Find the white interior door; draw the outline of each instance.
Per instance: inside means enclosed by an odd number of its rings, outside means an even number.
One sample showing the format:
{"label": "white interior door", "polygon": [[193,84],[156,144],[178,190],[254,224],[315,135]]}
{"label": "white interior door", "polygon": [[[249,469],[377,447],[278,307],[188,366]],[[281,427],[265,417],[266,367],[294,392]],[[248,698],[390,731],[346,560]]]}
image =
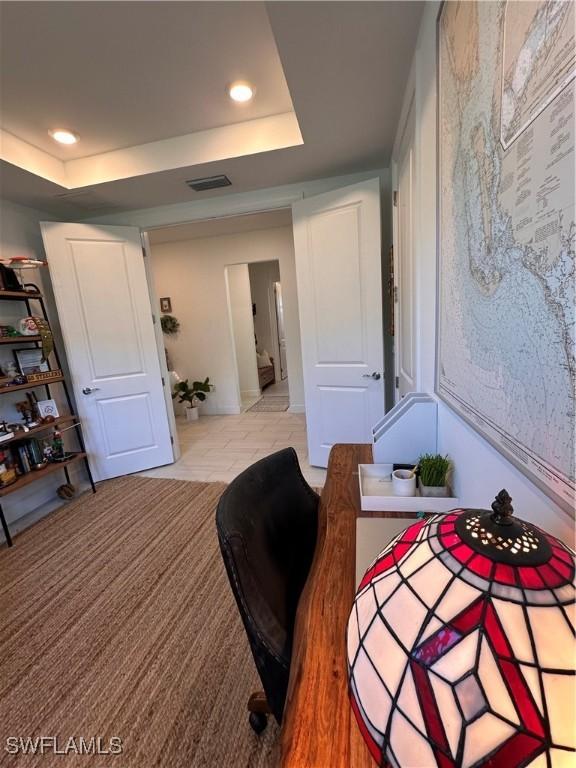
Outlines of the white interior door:
{"label": "white interior door", "polygon": [[417,391],[416,372],[416,317],[414,251],[414,207],[413,203],[414,187],[414,159],[413,108],[411,108],[407,121],[405,133],[400,148],[398,164],[398,187],[396,201],[396,232],[394,253],[395,265],[394,273],[395,277],[395,346],[396,402],[408,393]]}
{"label": "white interior door", "polygon": [[95,479],[102,480],[173,462],[172,446],[139,230],[134,228],[48,222],[41,225],[78,413],[82,421],[88,457]]}
{"label": "white interior door", "polygon": [[331,446],[336,443],[365,443],[371,441],[371,428],[384,414],[380,203],[379,180],[375,179],[293,203],[294,234],[309,454],[310,465],[326,467]]}

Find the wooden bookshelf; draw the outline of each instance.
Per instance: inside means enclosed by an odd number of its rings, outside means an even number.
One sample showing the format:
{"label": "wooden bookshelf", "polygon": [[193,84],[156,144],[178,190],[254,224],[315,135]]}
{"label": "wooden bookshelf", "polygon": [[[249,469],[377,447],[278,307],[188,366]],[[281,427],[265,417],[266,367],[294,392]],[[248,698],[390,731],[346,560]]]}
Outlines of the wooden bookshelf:
{"label": "wooden bookshelf", "polygon": [[26,342],[40,342],[43,338],[39,335],[22,335],[20,336],[14,336],[0,337],[0,344],[12,344]]}
{"label": "wooden bookshelf", "polygon": [[[11,438],[0,443],[0,451],[5,450],[12,455],[15,463],[19,464],[16,447],[21,443],[25,445],[27,441],[40,433],[68,424],[77,425],[75,430],[81,450],[65,461],[49,463],[43,468],[21,474],[15,482],[0,489],[0,499],[52,473],[62,470],[67,483],[71,482],[67,468],[70,464],[83,460],[92,490],[95,494],[96,490],[85,448],[81,420],[72,412],[72,403],[67,384],[62,372],[57,346],[54,344],[53,353],[57,366],[53,371],[48,372],[49,377],[34,381],[28,381],[23,384],[10,384],[6,386],[0,386],[0,395],[12,392],[24,391],[61,383],[70,413],[59,417],[52,422],[40,424],[27,432],[19,431]],[[42,293],[31,282],[28,286],[30,290],[16,291],[0,290],[0,300],[19,301],[25,302],[36,299],[39,305],[38,315],[47,320],[47,314]],[[42,342],[42,337],[39,333],[29,336],[23,335],[15,337],[0,337],[0,346]],[[12,546],[11,536],[1,503],[0,504],[0,524],[5,536],[8,546]],[[12,449],[14,443],[18,444]]]}
{"label": "wooden bookshelf", "polygon": [[21,431],[15,433],[14,437],[4,440],[0,442],[0,452],[4,446],[10,445],[15,442],[29,439],[33,436],[44,431],[57,428],[61,425],[73,423],[79,423],[79,418],[75,415],[72,414],[56,418],[53,422],[41,424],[35,427],[30,428],[27,432]]}
{"label": "wooden bookshelf", "polygon": [[78,460],[86,458],[86,453],[80,452],[75,454],[66,460],[61,462],[48,463],[43,469],[37,470],[33,470],[19,477],[15,482],[0,489],[0,498],[16,491],[36,481],[68,466]]}
{"label": "wooden bookshelf", "polygon": [[61,375],[40,381],[26,382],[28,383],[17,385],[11,385],[0,387],[0,394],[15,391],[28,389],[60,382],[64,382],[64,377]]}

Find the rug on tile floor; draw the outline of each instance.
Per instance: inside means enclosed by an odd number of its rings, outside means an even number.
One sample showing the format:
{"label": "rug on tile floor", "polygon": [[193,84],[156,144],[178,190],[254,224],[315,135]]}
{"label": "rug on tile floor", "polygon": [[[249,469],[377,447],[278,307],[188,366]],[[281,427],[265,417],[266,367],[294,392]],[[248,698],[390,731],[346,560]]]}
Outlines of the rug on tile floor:
{"label": "rug on tile floor", "polygon": [[[214,515],[224,484],[129,477],[99,483],[97,495],[85,494],[16,536],[13,549],[0,548],[0,740],[3,745],[7,736],[51,734],[64,744],[69,737],[121,737],[123,750],[118,765],[127,768],[267,768],[275,764],[274,751],[279,729],[272,720],[260,738],[249,727],[246,704],[250,693],[261,688],[219,551]],[[43,753],[42,768],[79,766],[78,757],[72,752],[67,756]],[[24,764],[3,754],[2,765]]]}
{"label": "rug on tile floor", "polygon": [[252,412],[283,412],[289,409],[289,396],[262,395],[264,396],[250,408],[248,410]]}

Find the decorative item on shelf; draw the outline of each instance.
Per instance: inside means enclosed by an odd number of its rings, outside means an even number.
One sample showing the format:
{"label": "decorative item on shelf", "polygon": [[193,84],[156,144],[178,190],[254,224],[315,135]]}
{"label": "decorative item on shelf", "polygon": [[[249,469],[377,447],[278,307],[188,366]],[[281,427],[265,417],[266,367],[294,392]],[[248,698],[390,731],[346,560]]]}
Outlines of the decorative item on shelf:
{"label": "decorative item on shelf", "polygon": [[13,337],[18,338],[20,335],[16,329],[13,325],[0,325],[0,338],[11,338]]}
{"label": "decorative item on shelf", "polygon": [[172,308],[171,299],[170,297],[163,297],[159,299],[160,303],[160,308],[162,313],[168,313],[168,314],[172,312]]}
{"label": "decorative item on shelf", "polygon": [[62,373],[61,369],[54,369],[46,372],[42,372],[27,374],[26,378],[29,383],[50,382],[53,378],[62,378]]}
{"label": "decorative item on shelf", "polygon": [[14,464],[14,460],[11,452],[9,451],[0,450],[0,487],[5,487],[15,482],[18,478],[18,476]]}
{"label": "decorative item on shelf", "polygon": [[23,288],[15,272],[10,266],[14,259],[0,259],[0,290],[9,291],[23,291]]}
{"label": "decorative item on shelf", "polygon": [[419,488],[421,496],[428,497],[446,497],[450,496],[450,491],[447,484],[447,476],[451,466],[450,461],[447,456],[443,456],[439,454],[424,454],[418,459],[419,477]]}
{"label": "decorative item on shelf", "polygon": [[194,421],[198,419],[199,412],[198,407],[200,403],[205,401],[206,395],[211,391],[212,387],[209,382],[209,376],[203,382],[197,381],[193,381],[191,388],[188,383],[188,379],[178,382],[175,387],[172,394],[173,399],[178,398],[178,402],[184,404],[186,417],[187,421]]}
{"label": "decorative item on shelf", "polygon": [[18,412],[22,415],[23,422],[26,427],[30,428],[38,425],[38,416],[36,402],[33,393],[26,393],[26,400],[16,402],[14,406]]}
{"label": "decorative item on shelf", "polygon": [[19,375],[19,371],[16,362],[12,361],[7,361],[2,363],[2,371],[5,377],[11,382]]}
{"label": "decorative item on shelf", "polygon": [[64,448],[64,442],[60,431],[55,429],[53,434],[52,443],[52,451],[50,459],[52,461],[56,461],[56,462],[65,460],[66,454]]}
{"label": "decorative item on shelf", "polygon": [[43,422],[52,421],[60,415],[55,401],[52,399],[48,399],[46,400],[39,400],[36,404],[39,416]]}
{"label": "decorative item on shelf", "polygon": [[180,328],[180,322],[173,316],[168,314],[161,317],[161,327],[164,334],[168,335],[172,335],[177,334]]}
{"label": "decorative item on shelf", "polygon": [[10,440],[14,437],[14,433],[9,427],[6,422],[2,420],[0,423],[0,443]]}
{"label": "decorative item on shelf", "polygon": [[41,349],[36,347],[25,347],[12,350],[21,375],[22,374],[28,376],[39,373],[45,373],[50,371],[48,361],[44,359],[43,354]]}
{"label": "decorative item on shelf", "polygon": [[39,331],[36,322],[36,318],[31,316],[26,316],[28,317],[21,318],[18,323],[18,331],[21,336],[25,336],[38,335]]}
{"label": "decorative item on shelf", "polygon": [[569,616],[575,605],[575,554],[558,540],[532,524],[512,516],[511,497],[502,489],[489,510],[459,509],[415,523],[395,538],[375,560],[360,583],[348,624],[347,643],[350,701],[361,732],[377,765],[423,766],[449,768],[466,765],[512,768],[531,765],[569,765],[576,760],[574,692],[575,672],[574,635]]}
{"label": "decorative item on shelf", "polygon": [[[47,265],[46,260],[36,259],[24,256],[17,256],[13,257],[0,259],[0,266],[3,266],[7,268],[13,268],[17,269],[42,267]],[[7,290],[13,290],[11,287]]]}

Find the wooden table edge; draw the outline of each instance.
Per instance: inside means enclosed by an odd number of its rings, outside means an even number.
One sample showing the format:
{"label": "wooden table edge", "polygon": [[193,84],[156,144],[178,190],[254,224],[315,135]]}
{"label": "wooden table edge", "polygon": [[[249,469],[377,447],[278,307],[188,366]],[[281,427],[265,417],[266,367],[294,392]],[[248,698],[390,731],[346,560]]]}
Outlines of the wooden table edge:
{"label": "wooden table edge", "polygon": [[[318,535],[315,554],[308,579],[300,599],[296,618],[289,685],[280,739],[280,768],[373,768],[374,763],[355,721],[348,699],[345,634],[347,621],[355,593],[356,518],[361,514],[357,464],[372,463],[371,445],[357,445],[335,445],[330,454],[326,484],[322,492],[318,515]],[[322,671],[319,685],[315,672]],[[331,651],[334,655],[330,666]]]}

